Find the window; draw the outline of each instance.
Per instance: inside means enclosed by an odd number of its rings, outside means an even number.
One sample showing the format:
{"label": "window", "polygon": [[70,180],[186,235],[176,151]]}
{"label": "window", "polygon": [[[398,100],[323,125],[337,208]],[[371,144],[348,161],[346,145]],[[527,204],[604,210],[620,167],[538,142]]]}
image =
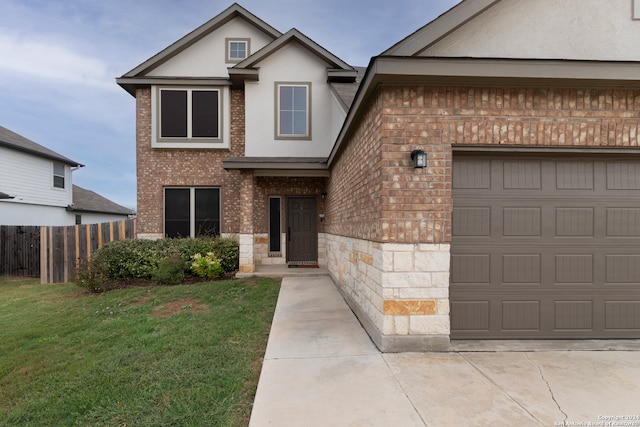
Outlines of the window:
{"label": "window", "polygon": [[76,214],[75,217],[75,224],[78,225],[82,224],[82,216],[80,214]]}
{"label": "window", "polygon": [[55,162],[53,164],[53,184],[54,188],[58,188],[63,189],[65,188],[65,166],[63,163]]}
{"label": "window", "polygon": [[277,114],[276,123],[276,138],[285,138],[306,139],[310,138],[310,104],[309,100],[310,96],[310,84],[292,84],[276,83]]}
{"label": "window", "polygon": [[227,62],[239,62],[243,60],[249,56],[249,51],[250,39],[232,39],[226,38],[226,58]]}
{"label": "window", "polygon": [[185,237],[215,236],[220,234],[220,188],[165,188],[165,236],[172,238]]}
{"label": "window", "polygon": [[269,197],[269,252],[281,252],[281,197]]}
{"label": "window", "polygon": [[220,139],[220,92],[215,89],[160,89],[160,139],[183,139],[187,140],[202,139]]}

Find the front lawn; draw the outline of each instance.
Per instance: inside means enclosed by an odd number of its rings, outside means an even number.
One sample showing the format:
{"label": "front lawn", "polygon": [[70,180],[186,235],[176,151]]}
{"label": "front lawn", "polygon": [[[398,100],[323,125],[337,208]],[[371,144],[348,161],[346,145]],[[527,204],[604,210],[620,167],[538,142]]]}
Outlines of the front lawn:
{"label": "front lawn", "polygon": [[30,425],[135,426],[189,425],[242,426],[248,422],[280,284],[272,279],[252,279],[209,282],[177,286],[157,286],[116,290],[93,295],[72,284],[42,285],[33,280],[0,279],[0,426]]}

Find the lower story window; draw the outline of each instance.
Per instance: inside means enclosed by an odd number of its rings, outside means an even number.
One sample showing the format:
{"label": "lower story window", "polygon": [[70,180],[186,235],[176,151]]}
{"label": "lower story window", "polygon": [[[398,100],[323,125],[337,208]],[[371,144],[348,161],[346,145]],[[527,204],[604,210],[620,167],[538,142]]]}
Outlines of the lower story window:
{"label": "lower story window", "polygon": [[170,238],[191,237],[216,236],[220,234],[220,188],[195,188],[165,188],[165,197],[164,206],[165,216],[164,220],[165,236]]}
{"label": "lower story window", "polygon": [[269,197],[269,252],[280,252],[281,250],[281,198],[279,197]]}

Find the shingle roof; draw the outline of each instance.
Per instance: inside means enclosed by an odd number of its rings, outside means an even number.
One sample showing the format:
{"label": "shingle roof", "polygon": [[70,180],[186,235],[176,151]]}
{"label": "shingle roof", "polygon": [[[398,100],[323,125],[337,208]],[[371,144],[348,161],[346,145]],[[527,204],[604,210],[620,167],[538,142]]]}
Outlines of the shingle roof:
{"label": "shingle roof", "polygon": [[18,134],[0,126],[0,145],[37,156],[59,161],[72,166],[80,167],[85,166],[59,154]]}
{"label": "shingle roof", "polygon": [[134,211],[119,205],[94,192],[75,185],[73,185],[73,204],[68,209],[72,211],[79,211],[128,215],[134,215]]}
{"label": "shingle roof", "polygon": [[348,110],[350,108],[367,68],[363,67],[354,66],[353,68],[357,71],[356,81],[352,83],[348,83],[332,82],[331,85],[335,92],[342,101]]}

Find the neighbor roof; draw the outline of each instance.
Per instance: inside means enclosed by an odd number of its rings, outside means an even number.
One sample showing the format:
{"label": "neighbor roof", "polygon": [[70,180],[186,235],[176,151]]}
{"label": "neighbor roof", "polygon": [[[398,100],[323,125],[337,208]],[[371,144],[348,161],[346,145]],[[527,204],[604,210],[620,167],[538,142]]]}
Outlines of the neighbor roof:
{"label": "neighbor roof", "polygon": [[12,149],[45,158],[58,161],[74,167],[82,167],[83,165],[59,154],[16,133],[4,127],[0,126],[0,146],[4,146]]}
{"label": "neighbor roof", "polygon": [[72,188],[73,192],[72,196],[73,204],[68,207],[67,210],[72,211],[78,211],[100,213],[118,214],[125,215],[132,215],[136,213],[133,210],[123,207],[108,199],[94,192],[73,184]]}

